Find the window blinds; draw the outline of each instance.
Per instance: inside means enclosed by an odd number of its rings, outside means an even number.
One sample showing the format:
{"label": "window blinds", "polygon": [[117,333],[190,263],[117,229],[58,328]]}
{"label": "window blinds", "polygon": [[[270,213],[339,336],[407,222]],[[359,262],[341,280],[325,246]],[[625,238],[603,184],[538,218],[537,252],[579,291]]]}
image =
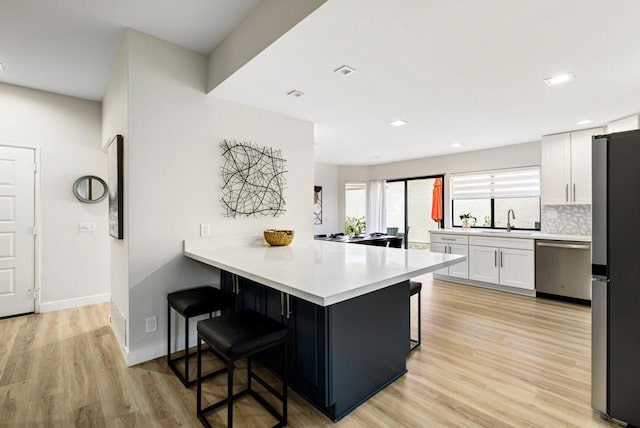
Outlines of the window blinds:
{"label": "window blinds", "polygon": [[450,177],[450,185],[451,199],[455,200],[464,199],[472,199],[530,197],[540,197],[540,167],[538,166],[519,168],[477,172],[473,173],[455,174]]}

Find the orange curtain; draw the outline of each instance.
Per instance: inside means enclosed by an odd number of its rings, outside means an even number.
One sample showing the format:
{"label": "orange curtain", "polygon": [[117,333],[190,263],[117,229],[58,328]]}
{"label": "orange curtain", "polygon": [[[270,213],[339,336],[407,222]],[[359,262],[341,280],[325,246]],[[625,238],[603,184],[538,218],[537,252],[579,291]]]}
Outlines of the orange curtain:
{"label": "orange curtain", "polygon": [[442,207],[443,203],[442,198],[442,178],[436,178],[434,182],[432,198],[432,209],[431,218],[436,222],[441,222],[443,218],[443,211]]}

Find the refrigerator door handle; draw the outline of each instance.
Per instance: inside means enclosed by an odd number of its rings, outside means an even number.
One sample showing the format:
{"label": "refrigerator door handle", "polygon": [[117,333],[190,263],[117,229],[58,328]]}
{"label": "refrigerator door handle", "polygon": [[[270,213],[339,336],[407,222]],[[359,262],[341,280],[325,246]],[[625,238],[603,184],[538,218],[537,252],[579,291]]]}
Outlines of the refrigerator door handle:
{"label": "refrigerator door handle", "polygon": [[592,408],[602,414],[606,415],[608,411],[607,392],[607,356],[608,352],[607,341],[607,321],[608,317],[607,310],[607,289],[609,286],[609,280],[596,278],[594,277],[592,281],[592,381],[591,402]]}

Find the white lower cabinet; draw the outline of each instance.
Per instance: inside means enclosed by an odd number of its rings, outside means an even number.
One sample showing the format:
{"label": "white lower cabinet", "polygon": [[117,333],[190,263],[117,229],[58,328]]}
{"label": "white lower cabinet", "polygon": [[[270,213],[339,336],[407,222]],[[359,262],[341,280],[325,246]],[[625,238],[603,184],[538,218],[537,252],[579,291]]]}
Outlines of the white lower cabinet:
{"label": "white lower cabinet", "polygon": [[535,259],[533,250],[505,249],[500,249],[500,285],[515,287],[533,290],[535,287]]}
{"label": "white lower cabinet", "polygon": [[492,284],[533,291],[535,287],[535,269],[534,240],[529,238],[470,236],[459,234],[449,234],[437,232],[431,232],[431,239],[430,248],[432,252],[466,255],[468,261],[452,265],[434,272],[434,274],[468,280],[460,282],[487,287]]}
{"label": "white lower cabinet", "polygon": [[471,237],[469,248],[469,279],[478,281],[530,290],[535,290],[535,270],[534,241],[530,239],[497,238]]}
{"label": "white lower cabinet", "polygon": [[469,279],[479,281],[499,284],[498,253],[499,249],[494,247],[474,246],[469,246]]}
{"label": "white lower cabinet", "polygon": [[[433,252],[458,255],[463,255],[468,257],[468,237],[459,235],[447,235],[432,233],[431,236],[430,250]],[[435,274],[437,274],[467,279],[468,277],[468,261],[463,261],[465,262],[458,263],[449,267],[434,271]]]}

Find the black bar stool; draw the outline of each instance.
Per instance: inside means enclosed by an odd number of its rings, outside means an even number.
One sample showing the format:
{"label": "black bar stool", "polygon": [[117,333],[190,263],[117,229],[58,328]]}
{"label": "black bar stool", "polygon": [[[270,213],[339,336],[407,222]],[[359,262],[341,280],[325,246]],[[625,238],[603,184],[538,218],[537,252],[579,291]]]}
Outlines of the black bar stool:
{"label": "black bar stool", "polygon": [[410,338],[410,351],[421,345],[421,295],[422,283],[415,281],[410,281],[410,297],[418,293],[418,338],[414,339]]}
{"label": "black bar stool", "polygon": [[[233,401],[247,394],[251,396],[279,421],[274,427],[283,427],[287,425],[287,327],[272,319],[253,310],[247,309],[198,322],[197,369],[197,416],[205,427],[212,427],[206,418],[206,413],[227,404],[228,420],[228,428],[233,427]],[[212,352],[227,364],[226,368],[228,376],[227,397],[203,409],[202,404],[202,395],[201,358],[202,354],[201,341],[207,344]],[[252,371],[252,356],[258,353],[282,344],[283,355],[282,376],[283,387],[281,393],[274,388]],[[233,394],[233,382],[234,362],[243,358],[247,358],[247,388],[238,393]],[[252,379],[254,379],[282,402],[282,414],[278,413],[267,401],[252,389]]]}
{"label": "black bar stool", "polygon": [[[209,313],[210,319],[213,312],[233,307],[233,298],[220,290],[211,286],[203,286],[194,288],[177,291],[167,295],[168,309],[167,328],[168,334],[167,363],[172,370],[181,381],[187,387],[195,382],[195,380],[189,380],[189,357],[196,354],[189,354],[188,344],[189,338],[189,319],[193,317]],[[180,357],[172,358],[171,353],[171,310],[172,308],[179,314],[185,318],[185,355]],[[183,359],[185,360],[185,365],[184,374],[179,371],[175,363]],[[216,372],[209,375],[217,374]]]}

